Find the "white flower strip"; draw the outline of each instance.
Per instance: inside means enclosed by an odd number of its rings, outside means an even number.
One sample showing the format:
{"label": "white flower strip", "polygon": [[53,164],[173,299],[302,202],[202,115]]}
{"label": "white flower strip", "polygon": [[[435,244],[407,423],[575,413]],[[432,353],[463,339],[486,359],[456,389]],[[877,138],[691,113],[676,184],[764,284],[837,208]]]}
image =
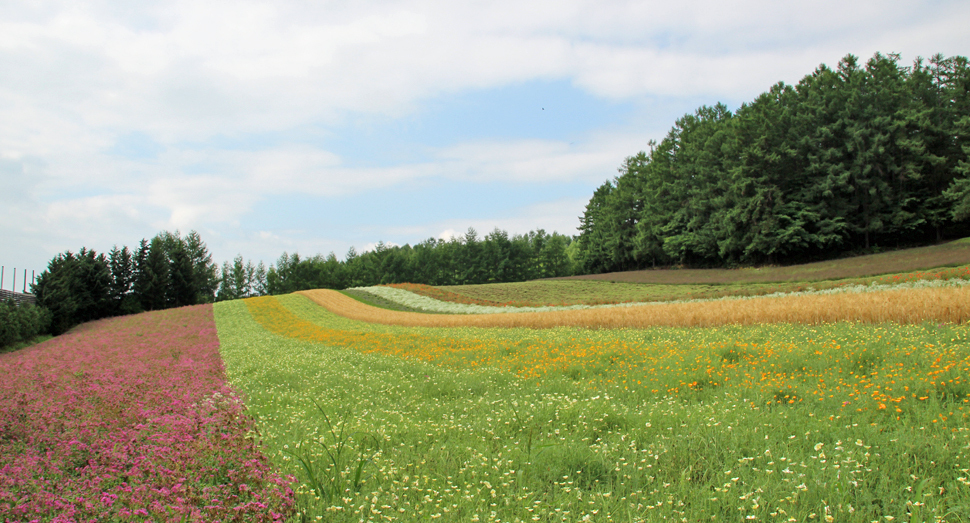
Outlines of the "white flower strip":
{"label": "white flower strip", "polygon": [[482,314],[528,312],[533,312],[592,308],[592,306],[584,305],[561,306],[525,307],[515,307],[511,306],[503,307],[465,304],[443,301],[417,294],[407,290],[384,286],[357,287],[353,290],[361,290],[401,305],[430,312],[436,312],[460,314]]}
{"label": "white flower strip", "polygon": [[732,300],[744,300],[793,296],[871,292],[908,289],[943,287],[959,287],[970,285],[970,280],[958,279],[948,280],[924,280],[895,284],[888,284],[850,285],[820,290],[812,290],[786,293],[782,292],[753,296],[733,296],[710,299],[699,299],[658,302],[631,302],[615,304],[527,307],[506,306],[502,307],[465,304],[442,301],[398,288],[382,286],[360,287],[352,289],[364,291],[401,305],[430,312],[461,314],[481,314],[504,313],[537,312],[563,310],[573,310],[654,305]]}

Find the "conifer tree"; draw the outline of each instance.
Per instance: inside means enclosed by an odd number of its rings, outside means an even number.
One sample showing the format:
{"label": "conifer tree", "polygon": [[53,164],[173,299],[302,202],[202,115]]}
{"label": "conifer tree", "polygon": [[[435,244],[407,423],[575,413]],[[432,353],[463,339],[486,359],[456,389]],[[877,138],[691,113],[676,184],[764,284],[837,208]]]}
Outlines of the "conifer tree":
{"label": "conifer tree", "polygon": [[142,275],[142,286],[141,303],[144,309],[148,311],[165,309],[168,303],[170,267],[163,239],[157,236],[151,240],[148,246]]}
{"label": "conifer tree", "polygon": [[132,295],[135,276],[135,261],[130,250],[125,246],[119,250],[115,245],[109,254],[112,283],[110,292],[113,305],[113,313],[118,314],[130,314],[138,311],[138,307]]}

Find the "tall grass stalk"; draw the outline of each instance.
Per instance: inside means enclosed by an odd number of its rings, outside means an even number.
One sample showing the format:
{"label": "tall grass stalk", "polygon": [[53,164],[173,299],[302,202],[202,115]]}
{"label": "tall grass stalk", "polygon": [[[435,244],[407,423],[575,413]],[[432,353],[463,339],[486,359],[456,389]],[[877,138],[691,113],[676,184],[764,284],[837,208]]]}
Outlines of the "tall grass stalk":
{"label": "tall grass stalk", "polygon": [[[343,496],[352,496],[359,492],[365,467],[371,462],[374,449],[379,449],[380,443],[375,435],[362,432],[347,432],[347,420],[350,416],[349,410],[342,420],[336,423],[332,422],[325,409],[315,400],[311,400],[322,417],[327,429],[324,436],[306,439],[297,444],[295,449],[283,452],[297,460],[313,493],[327,503],[331,503]],[[322,449],[322,455],[315,454],[313,448]],[[321,464],[318,456],[323,457],[325,462]]]}

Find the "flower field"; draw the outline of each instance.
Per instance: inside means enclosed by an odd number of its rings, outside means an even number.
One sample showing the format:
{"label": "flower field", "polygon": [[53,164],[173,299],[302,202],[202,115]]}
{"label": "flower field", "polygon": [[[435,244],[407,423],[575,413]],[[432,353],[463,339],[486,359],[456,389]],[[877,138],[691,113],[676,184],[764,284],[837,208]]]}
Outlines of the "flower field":
{"label": "flower field", "polygon": [[[929,321],[958,323],[970,320],[970,287],[964,279],[957,285],[927,283],[919,287],[868,292],[839,292],[829,291],[738,300],[721,300],[673,303],[655,303],[630,306],[592,307],[576,310],[572,308],[512,314],[426,314],[382,309],[369,306],[338,292],[322,289],[299,292],[318,304],[337,314],[362,321],[420,327],[515,327],[548,328],[564,326],[591,328],[642,328],[656,326],[685,327],[703,327],[737,324],[741,325],[784,322],[810,324],[844,321],[915,323]],[[407,292],[397,289],[389,289],[395,293]],[[458,304],[447,304],[451,307],[465,307]],[[425,300],[431,298],[414,296]]]}
{"label": "flower field", "polygon": [[443,300],[431,297],[422,292],[416,292],[396,285],[392,285],[355,288],[350,290],[365,292],[391,303],[399,304],[413,311],[424,312],[459,314],[498,314],[522,312],[541,312],[555,310],[573,310],[586,309],[592,307],[587,305],[557,306],[516,306],[486,305]]}
{"label": "flower field", "polygon": [[403,283],[399,284],[389,284],[385,287],[399,289],[440,301],[470,305],[475,305],[495,307],[499,307],[510,304],[469,297],[464,295],[448,291],[441,288],[422,284]]}
{"label": "flower field", "polygon": [[294,499],[287,480],[275,474],[250,437],[254,428],[252,420],[243,416],[241,400],[226,386],[211,305],[184,308],[94,322],[26,350],[0,355],[0,517],[4,521],[282,521],[292,510]]}
{"label": "flower field", "polygon": [[300,295],[217,304],[216,317],[230,381],[244,393],[275,464],[296,477],[300,519],[308,521],[663,521],[759,520],[764,521],[964,521],[970,518],[970,341],[966,325],[836,322],[811,325],[771,324],[701,328],[650,327],[641,329],[412,327],[368,323],[335,315]]}
{"label": "flower field", "polygon": [[[460,314],[497,314],[519,312],[540,312],[641,306],[645,303],[631,302],[600,304],[589,304],[526,306],[508,304],[504,305],[484,305],[452,300],[453,293],[446,294],[441,297],[434,297],[421,286],[409,285],[399,285],[377,286],[350,289],[377,297],[385,303],[399,306],[403,311]],[[719,301],[754,300],[758,304],[764,298],[794,297],[854,293],[862,293],[950,287],[963,287],[970,286],[970,278],[962,277],[949,279],[931,279],[891,280],[885,283],[873,282],[869,284],[844,284],[818,289],[811,288],[790,292],[778,292],[753,296],[725,296],[713,299],[670,300],[663,303],[693,303]],[[750,307],[750,304],[742,304],[741,307]],[[962,272],[960,276],[970,276]],[[923,276],[922,272],[916,275]]]}
{"label": "flower field", "polygon": [[[6,521],[451,521],[455,522],[692,521],[970,521],[970,339],[968,286],[919,283],[887,291],[826,293],[772,298],[488,315],[429,315],[375,309],[336,292],[317,291],[183,308],[93,322],[34,347],[0,356],[0,520]],[[417,317],[429,323],[414,325],[399,319]]]}

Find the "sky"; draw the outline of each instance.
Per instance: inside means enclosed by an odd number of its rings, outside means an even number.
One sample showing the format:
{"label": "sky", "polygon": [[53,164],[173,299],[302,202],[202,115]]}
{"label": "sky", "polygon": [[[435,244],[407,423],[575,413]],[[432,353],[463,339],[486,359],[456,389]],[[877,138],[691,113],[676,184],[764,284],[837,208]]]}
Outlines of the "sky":
{"label": "sky", "polygon": [[596,0],[514,1],[171,1],[145,2],[0,0],[0,264],[7,269],[3,288],[10,289],[12,268],[42,271],[55,254],[84,247],[104,253],[116,245],[132,247],[161,231],[198,231],[218,264],[237,256],[271,265],[284,251],[305,256],[370,249],[379,241],[399,245],[462,234],[471,226],[482,236],[497,228],[516,235],[537,229],[574,235],[585,206],[596,187],[615,176],[623,160],[663,138],[678,117],[719,101],[734,110],[781,80],[792,85],[823,63],[833,67],[850,52],[864,60],[876,53],[899,53],[904,64],[936,54],[968,56],[970,45],[970,1],[669,2]]}

